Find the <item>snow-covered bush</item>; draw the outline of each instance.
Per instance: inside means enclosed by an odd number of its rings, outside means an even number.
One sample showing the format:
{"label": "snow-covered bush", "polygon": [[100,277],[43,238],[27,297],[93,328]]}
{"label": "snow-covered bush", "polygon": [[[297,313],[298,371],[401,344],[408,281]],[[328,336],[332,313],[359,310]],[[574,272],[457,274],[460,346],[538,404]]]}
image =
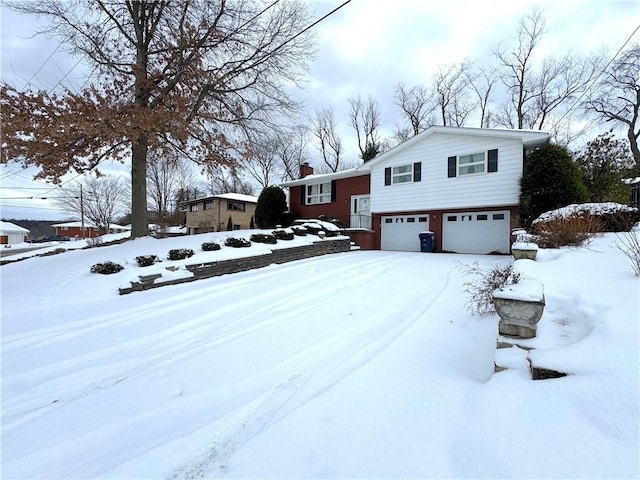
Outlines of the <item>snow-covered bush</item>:
{"label": "snow-covered bush", "polygon": [[640,238],[639,233],[632,230],[632,231],[617,234],[618,240],[614,245],[627,256],[631,264],[631,266],[636,276],[640,276]]}
{"label": "snow-covered bush", "polygon": [[306,228],[302,226],[298,225],[299,226],[292,226],[291,229],[295,236],[306,236],[307,234],[308,233]]}
{"label": "snow-covered bush", "polygon": [[135,259],[139,267],[143,267],[150,266],[158,262],[160,262],[160,259],[155,255],[143,255],[135,257]]}
{"label": "snow-covered bush", "polygon": [[235,248],[250,247],[252,243],[248,240],[243,238],[229,237],[224,241],[226,246]]}
{"label": "snow-covered bush", "polygon": [[257,243],[270,244],[276,244],[277,242],[277,238],[272,234],[268,234],[256,233],[258,234],[253,234],[250,236],[250,240]]}
{"label": "snow-covered bush", "polygon": [[93,265],[90,269],[91,273],[108,274],[112,274],[117,273],[124,269],[123,266],[115,262],[107,261],[108,262],[98,263]]}
{"label": "snow-covered bush", "polygon": [[636,223],[640,221],[640,211],[636,208],[613,202],[605,202],[603,203],[594,203],[572,204],[565,207],[543,213],[538,218],[533,221],[533,226],[550,222],[556,220],[566,219],[578,217],[593,217],[597,219],[599,223],[600,232],[612,232],[629,231]]}
{"label": "snow-covered bush", "polygon": [[477,261],[471,265],[459,264],[458,268],[464,276],[473,276],[473,279],[464,283],[465,291],[469,296],[466,306],[473,315],[485,316],[495,313],[493,297],[493,291],[519,282],[521,278],[521,273],[513,271],[513,265],[497,266],[486,272],[481,269]]}
{"label": "snow-covered bush", "polygon": [[188,258],[194,255],[194,251],[191,249],[182,248],[180,249],[173,249],[168,252],[168,259],[171,260],[180,260]]}
{"label": "snow-covered bush", "polygon": [[214,242],[205,242],[201,244],[201,249],[204,251],[216,251],[221,249],[220,245]]}
{"label": "snow-covered bush", "polygon": [[286,228],[288,229],[277,229],[272,232],[273,235],[276,239],[281,240],[293,240],[294,238],[294,233],[292,229]]}
{"label": "snow-covered bush", "polygon": [[599,232],[602,230],[600,221],[597,217],[588,214],[565,217],[560,217],[541,222],[534,223],[534,231],[537,236],[535,241],[540,247],[547,248],[557,248],[563,246],[580,246],[587,242]]}

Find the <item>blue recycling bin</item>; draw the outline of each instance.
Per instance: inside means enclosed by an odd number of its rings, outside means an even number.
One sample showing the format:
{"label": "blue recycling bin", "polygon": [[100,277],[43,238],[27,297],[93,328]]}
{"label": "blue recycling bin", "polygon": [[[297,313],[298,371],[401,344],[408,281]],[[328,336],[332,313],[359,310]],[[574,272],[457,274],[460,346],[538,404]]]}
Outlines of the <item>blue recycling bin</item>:
{"label": "blue recycling bin", "polygon": [[435,234],[429,231],[427,232],[419,232],[420,246],[420,252],[434,252]]}

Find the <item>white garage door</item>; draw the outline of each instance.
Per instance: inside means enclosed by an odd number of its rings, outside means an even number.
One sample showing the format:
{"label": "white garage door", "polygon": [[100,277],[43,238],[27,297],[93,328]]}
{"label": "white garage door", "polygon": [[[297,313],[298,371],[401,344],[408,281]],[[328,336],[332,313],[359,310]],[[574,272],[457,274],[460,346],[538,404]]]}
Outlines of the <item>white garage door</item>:
{"label": "white garage door", "polygon": [[509,253],[510,211],[494,211],[489,212],[445,213],[443,217],[443,238],[442,247],[443,251],[462,253],[485,254],[494,252]]}
{"label": "white garage door", "polygon": [[418,234],[421,232],[428,231],[428,215],[412,215],[390,216],[382,217],[381,232],[381,246],[382,250],[406,251],[420,251],[420,242]]}

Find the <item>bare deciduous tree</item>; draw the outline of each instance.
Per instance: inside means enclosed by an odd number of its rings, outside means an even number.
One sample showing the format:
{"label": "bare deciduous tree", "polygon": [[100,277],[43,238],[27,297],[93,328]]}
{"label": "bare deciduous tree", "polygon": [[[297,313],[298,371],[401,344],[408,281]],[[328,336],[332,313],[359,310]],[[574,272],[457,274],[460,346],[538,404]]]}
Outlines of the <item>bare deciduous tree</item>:
{"label": "bare deciduous tree", "polygon": [[56,203],[62,208],[76,215],[79,219],[84,218],[103,231],[109,232],[109,227],[117,217],[124,213],[128,206],[127,198],[129,194],[125,180],[120,176],[106,176],[88,177],[81,182],[77,182],[64,187],[60,196],[56,199]]}
{"label": "bare deciduous tree", "polygon": [[491,101],[493,90],[498,79],[497,74],[497,69],[493,66],[482,66],[465,72],[466,80],[470,89],[474,93],[477,98],[478,106],[480,110],[480,115],[479,128],[491,128],[491,114],[489,108]]}
{"label": "bare deciduous tree", "polygon": [[[401,109],[403,114],[408,121],[411,129],[409,131],[412,135],[416,135],[434,123],[432,116],[436,107],[432,96],[426,88],[420,85],[409,87],[402,83],[395,86],[394,100],[397,106]],[[396,135],[398,139],[405,140],[409,137],[406,127],[398,127]]]}
{"label": "bare deciduous tree", "polygon": [[622,53],[610,66],[603,76],[598,85],[584,105],[586,109],[604,120],[622,125],[626,130],[626,136],[636,165],[640,166],[640,149],[638,143],[640,135],[640,44],[634,44]]}
{"label": "bare deciduous tree", "polygon": [[77,94],[69,91],[58,97],[46,92],[20,92],[7,84],[2,86],[2,161],[18,161],[27,166],[34,165],[41,169],[39,177],[55,181],[72,168],[79,172],[91,170],[105,158],[131,159],[132,237],[147,235],[147,195],[146,174],[148,153],[153,150],[186,152],[207,171],[227,163],[242,146],[243,137],[237,131],[270,128],[278,113],[291,111],[295,106],[289,94],[290,86],[299,82],[312,53],[312,39],[309,34],[298,35],[309,22],[307,7],[299,0],[265,3],[252,0],[171,1],[103,0],[42,0],[38,2],[16,2],[11,5],[18,11],[43,17],[49,21],[46,33],[58,38],[72,53],[84,56],[94,67],[99,84],[86,87]]}
{"label": "bare deciduous tree", "polygon": [[316,146],[322,157],[324,163],[332,173],[339,171],[341,167],[342,141],[337,131],[332,108],[318,110],[312,122],[312,132],[318,142]]}
{"label": "bare deciduous tree", "polygon": [[546,31],[546,23],[541,10],[535,8],[531,13],[522,18],[519,23],[517,37],[517,45],[510,51],[506,51],[499,46],[495,54],[502,67],[501,80],[507,90],[509,97],[507,105],[501,109],[499,120],[504,126],[514,127],[513,120],[511,113],[515,115],[515,128],[523,129],[529,116],[528,112],[529,104],[535,97],[533,85],[533,60],[532,55],[534,50],[539,44]]}
{"label": "bare deciduous tree", "polygon": [[195,173],[191,165],[184,158],[165,156],[157,157],[151,154],[147,171],[147,183],[150,209],[156,217],[152,220],[163,228],[176,219],[174,218],[179,206],[177,199],[180,191],[187,191],[197,183]]}
{"label": "bare deciduous tree", "polygon": [[254,195],[254,188],[249,182],[242,178],[241,173],[238,168],[226,166],[221,166],[209,173],[209,180],[204,189],[211,195],[215,195],[227,193],[236,193],[248,195]]}
{"label": "bare deciduous tree", "polygon": [[473,104],[468,98],[468,91],[467,74],[471,68],[471,63],[465,59],[462,63],[444,66],[440,66],[434,77],[434,88],[436,105],[439,112],[442,125],[447,126],[463,126],[475,108]]}
{"label": "bare deciduous tree", "polygon": [[540,10],[534,9],[531,13],[521,19],[518,29],[518,45],[509,52],[500,49],[495,53],[502,67],[501,81],[507,89],[509,100],[499,111],[497,121],[502,125],[513,128],[546,129],[552,132],[559,132],[566,129],[566,122],[570,123],[571,105],[586,89],[602,68],[604,57],[603,53],[595,53],[588,57],[582,57],[572,52],[560,57],[547,56],[534,63],[534,51],[540,44],[547,30],[544,16]]}
{"label": "bare deciduous tree", "polygon": [[380,118],[380,105],[370,94],[365,102],[360,96],[348,99],[350,106],[350,122],[356,133],[358,145],[361,155],[362,160],[365,162],[375,157],[383,148],[382,142],[379,136]]}
{"label": "bare deciduous tree", "polygon": [[309,141],[309,132],[307,127],[297,125],[287,130],[280,135],[277,151],[278,156],[282,165],[283,170],[282,181],[293,180],[299,178],[300,170],[300,166],[304,163],[308,161],[308,153],[307,148]]}

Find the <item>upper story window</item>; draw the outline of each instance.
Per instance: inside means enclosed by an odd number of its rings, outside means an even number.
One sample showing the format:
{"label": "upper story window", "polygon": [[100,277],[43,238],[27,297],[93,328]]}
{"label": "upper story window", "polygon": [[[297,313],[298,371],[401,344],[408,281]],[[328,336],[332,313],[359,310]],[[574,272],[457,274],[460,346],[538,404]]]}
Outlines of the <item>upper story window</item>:
{"label": "upper story window", "polygon": [[332,183],[330,182],[325,183],[310,185],[306,185],[306,204],[310,204],[331,203],[332,194]]}
{"label": "upper story window", "polygon": [[213,209],[213,201],[205,201],[204,204],[204,210],[209,210]]}
{"label": "upper story window", "polygon": [[448,157],[448,177],[465,176],[496,172],[498,171],[498,150],[494,149],[483,152]]}
{"label": "upper story window", "polygon": [[421,181],[421,161],[416,163],[393,167],[389,167],[385,168],[385,185],[399,184],[417,182]]}
{"label": "upper story window", "polygon": [[245,206],[245,202],[228,200],[227,205],[227,210],[230,211],[240,211],[244,212],[246,207]]}
{"label": "upper story window", "polygon": [[412,165],[403,165],[405,166],[392,167],[392,176],[391,183],[393,184],[413,182],[413,169]]}
{"label": "upper story window", "polygon": [[189,209],[190,212],[197,212],[199,209],[199,205],[197,204],[190,204]]}
{"label": "upper story window", "polygon": [[484,152],[467,155],[462,155],[458,157],[458,175],[460,176],[473,174],[480,173],[484,173],[486,169],[485,166],[485,156]]}

